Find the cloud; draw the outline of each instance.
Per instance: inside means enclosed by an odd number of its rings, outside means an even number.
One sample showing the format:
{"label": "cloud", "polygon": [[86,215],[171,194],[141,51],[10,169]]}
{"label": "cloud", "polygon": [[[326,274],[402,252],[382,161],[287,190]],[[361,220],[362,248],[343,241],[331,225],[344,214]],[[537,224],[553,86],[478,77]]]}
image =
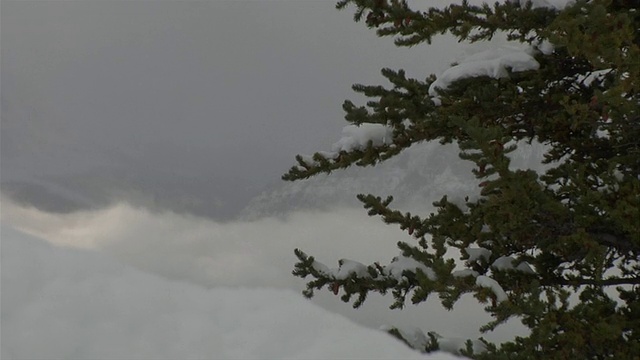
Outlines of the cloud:
{"label": "cloud", "polygon": [[119,264],[103,254],[92,252],[57,248],[0,224],[2,236],[2,357],[28,359],[295,359],[367,358],[454,359],[458,357],[440,353],[425,356],[406,347],[401,342],[382,332],[360,327],[344,318],[313,306],[299,295],[287,290],[261,289],[235,289],[220,287],[208,289],[181,282],[169,281]]}
{"label": "cloud", "polygon": [[[402,237],[401,233],[376,219],[370,218],[361,209],[337,209],[331,212],[317,212],[293,213],[284,218],[263,218],[252,221],[217,222],[193,216],[164,212],[154,213],[122,203],[106,209],[64,215],[42,212],[33,208],[20,207],[5,201],[3,205],[3,220],[28,233],[44,238],[57,245],[105,251],[126,262],[146,270],[173,278],[185,279],[205,285],[270,286],[288,287],[295,283],[290,273],[295,259],[292,250],[298,246],[330,262],[336,262],[341,257],[359,258],[364,262],[389,259],[397,252],[395,244]],[[362,249],[364,239],[367,247]]]}
{"label": "cloud", "polygon": [[[11,1],[3,3],[2,24],[1,185],[3,222],[61,246],[79,247],[104,252],[126,264],[175,280],[183,280],[206,286],[271,286],[302,290],[303,282],[290,274],[295,260],[292,249],[298,247],[331,265],[343,257],[365,262],[388,261],[397,254],[395,242],[407,239],[400,232],[357,209],[325,207],[323,211],[294,212],[282,217],[262,217],[252,221],[230,220],[257,193],[279,181],[279,177],[293,162],[293,155],[326,149],[337,140],[344,124],[340,105],[345,98],[353,98],[351,83],[380,84],[380,67],[402,68],[417,78],[444,71],[452,60],[471,47],[451,41],[450,37],[437,38],[430,48],[396,49],[390,39],[379,39],[363,25],[353,23],[350,11],[336,12],[333,2],[268,1],[264,2],[177,1],[173,2],[58,2]],[[454,336],[473,336],[485,319],[473,299],[465,300],[458,312],[449,313],[435,305],[410,306],[402,312],[385,310],[391,301],[375,295],[357,312],[325,292],[313,301],[370,326],[403,323]],[[331,183],[324,183],[324,189],[334,190]]]}
{"label": "cloud", "polygon": [[332,2],[269,1],[265,2],[204,1],[116,2],[93,1],[61,2],[12,1],[2,5],[2,116],[1,133],[2,192],[18,202],[56,213],[105,208],[124,200],[153,209],[163,209],[215,218],[231,218],[253,196],[278,181],[298,153],[310,153],[329,146],[337,139],[344,124],[341,104],[345,98],[358,98],[351,91],[352,83],[377,83],[383,80],[378,70],[384,67],[403,68],[419,78],[443,70],[463,46],[446,37],[437,40],[427,55],[424,48],[397,49],[390,39],[380,39],[362,24],[353,23],[351,11],[337,12]]}
{"label": "cloud", "polygon": [[[22,231],[47,240],[55,245],[91,249],[106,253],[123,263],[175,280],[185,281],[204,286],[267,287],[287,288],[300,292],[304,287],[304,282],[290,275],[295,259],[292,249],[300,248],[327,264],[337,265],[338,259],[346,258],[368,263],[376,261],[387,262],[399,253],[395,245],[399,241],[411,241],[394,226],[386,226],[379,219],[368,217],[362,209],[342,208],[319,212],[309,211],[293,213],[285,217],[242,221],[217,222],[204,218],[169,212],[156,212],[121,204],[106,209],[66,214],[54,214],[20,206],[5,200],[2,211],[2,222]],[[429,304],[409,305],[401,311],[387,309],[393,300],[373,294],[361,309],[354,310],[327,291],[319,293],[313,301],[324,308],[340,313],[362,324],[376,328],[387,325],[419,327],[426,331],[437,331],[446,336],[465,337],[479,337],[477,329],[489,319],[482,311],[482,307],[472,298],[464,298],[454,312],[447,312],[433,299]],[[509,338],[523,327],[512,324],[486,337],[493,340]]]}

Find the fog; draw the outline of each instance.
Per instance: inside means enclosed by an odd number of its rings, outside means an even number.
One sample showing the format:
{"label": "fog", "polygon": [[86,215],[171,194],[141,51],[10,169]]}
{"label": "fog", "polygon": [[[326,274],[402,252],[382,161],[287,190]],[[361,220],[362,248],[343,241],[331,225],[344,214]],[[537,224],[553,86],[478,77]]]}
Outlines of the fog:
{"label": "fog", "polygon": [[[464,169],[448,155],[433,152],[424,158],[443,160],[426,165],[417,148],[412,150],[414,158],[399,162],[391,177],[377,179],[376,168],[360,173],[351,169],[349,180],[324,181],[325,177],[283,191],[280,177],[294,162],[294,155],[327,149],[339,136],[344,123],[341,105],[346,98],[363,103],[350,89],[352,83],[381,84],[380,68],[406,68],[408,75],[420,78],[443,71],[455,60],[479,47],[459,44],[444,35],[431,45],[402,50],[352,20],[352,11],[336,11],[333,1],[3,1],[0,14],[1,64],[0,191],[2,195],[1,223],[61,246],[78,247],[107,254],[119,262],[176,281],[192,283],[211,288],[221,286],[286,288],[301,292],[305,282],[292,276],[296,247],[333,266],[343,257],[366,263],[390,261],[398,252],[395,243],[407,240],[399,230],[367,216],[363,209],[329,202],[334,197],[355,196],[368,176],[365,188],[386,196],[392,183],[419,184],[424,179],[435,179],[418,194],[439,194],[436,198],[422,199],[408,186],[402,191],[424,210],[446,189],[459,195],[469,187],[458,175]],[[355,311],[328,292],[322,292],[312,301],[370,327],[386,325],[414,326],[447,336],[474,337],[488,319],[474,299],[465,297],[454,312],[447,312],[434,301],[400,311],[387,310],[392,299],[372,295],[362,308]],[[512,323],[485,337],[499,341],[522,332],[522,327]],[[397,176],[402,164],[419,167],[414,173]],[[313,208],[316,194],[327,194],[321,207]],[[251,204],[251,217],[238,217],[247,204]],[[307,190],[316,185],[323,187],[319,193]],[[292,199],[306,200],[300,208]]]}
{"label": "fog", "polygon": [[[412,239],[394,227],[386,225],[376,218],[368,217],[363,210],[351,208],[335,208],[328,211],[299,211],[282,218],[266,217],[259,220],[218,222],[204,218],[167,212],[152,213],[144,209],[121,204],[102,210],[88,211],[72,214],[53,214],[3,201],[3,221],[22,231],[60,246],[89,249],[105,253],[123,263],[172,280],[187,282],[207,287],[229,286],[291,289],[300,293],[304,286],[304,281],[290,275],[296,260],[292,249],[300,248],[327,264],[336,268],[338,259],[346,258],[369,264],[375,261],[385,264],[400,253],[395,243]],[[463,298],[454,311],[450,312],[441,307],[436,298],[416,306],[409,304],[402,310],[390,310],[391,297],[372,294],[361,308],[355,310],[327,290],[318,292],[313,302],[333,312],[340,313],[357,322],[376,329],[384,325],[400,326],[406,328],[416,327],[425,331],[436,331],[445,336],[468,338],[483,336],[493,341],[501,341],[526,332],[520,324],[513,322],[488,334],[480,334],[478,328],[491,319],[482,311],[482,305],[470,297]]]}
{"label": "fog", "polygon": [[123,201],[153,209],[168,209],[215,218],[231,218],[254,196],[277,183],[297,153],[311,153],[334,142],[343,125],[341,102],[348,97],[357,100],[350,89],[353,83],[381,83],[381,67],[406,68],[409,74],[423,78],[430,73],[443,71],[463,48],[444,36],[431,48],[397,49],[390,39],[380,39],[362,24],[353,23],[351,11],[338,12],[331,1],[112,1],[3,1],[1,17],[2,126],[1,130],[2,192],[16,201],[48,211],[66,213],[79,210],[101,208]]}

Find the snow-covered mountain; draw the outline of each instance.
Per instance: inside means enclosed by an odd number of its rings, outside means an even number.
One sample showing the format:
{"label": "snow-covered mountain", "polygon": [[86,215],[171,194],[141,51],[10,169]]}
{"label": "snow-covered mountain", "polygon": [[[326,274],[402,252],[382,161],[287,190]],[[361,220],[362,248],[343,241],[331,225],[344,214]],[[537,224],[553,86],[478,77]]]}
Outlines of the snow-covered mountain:
{"label": "snow-covered mountain", "polygon": [[[458,147],[450,144],[442,145],[436,142],[414,145],[397,156],[374,167],[353,167],[326,175],[320,175],[307,180],[292,182],[282,182],[279,187],[262,193],[251,201],[241,214],[242,218],[249,219],[288,213],[293,211],[307,209],[327,209],[338,206],[361,206],[355,195],[362,193],[368,193],[383,197],[391,195],[395,198],[392,207],[405,211],[420,212],[430,211],[433,202],[439,200],[445,193],[449,198],[461,199],[478,193],[479,189],[471,171],[473,167],[471,162],[460,159]],[[544,147],[538,144],[529,145],[522,143],[519,148],[511,155],[513,168],[538,168]]]}
{"label": "snow-covered mountain", "polygon": [[244,217],[252,218],[267,215],[280,214],[302,209],[324,209],[336,206],[360,206],[355,196],[360,193],[369,193],[384,197],[391,195],[395,198],[393,205],[420,209],[426,208],[422,202],[431,196],[435,188],[440,190],[446,188],[455,191],[460,191],[466,186],[462,181],[471,167],[458,157],[458,149],[452,145],[443,146],[436,143],[415,145],[394,158],[373,167],[353,167],[326,175],[321,175],[305,180],[293,182],[283,182],[274,190],[264,192],[252,200],[242,213]]}

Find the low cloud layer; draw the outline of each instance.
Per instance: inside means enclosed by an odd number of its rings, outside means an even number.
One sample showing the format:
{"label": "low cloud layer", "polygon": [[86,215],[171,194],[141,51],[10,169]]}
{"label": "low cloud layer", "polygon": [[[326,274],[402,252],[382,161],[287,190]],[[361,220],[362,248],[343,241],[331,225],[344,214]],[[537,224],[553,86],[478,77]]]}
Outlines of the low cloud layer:
{"label": "low cloud layer", "polygon": [[53,247],[40,240],[0,225],[2,234],[2,358],[21,359],[308,359],[452,359],[459,358],[443,353],[434,353],[427,357],[406,347],[403,343],[383,332],[357,326],[343,317],[320,309],[306,301],[300,295],[288,290],[224,288],[206,289],[181,282],[169,281],[119,264],[103,254]]}
{"label": "low cloud layer", "polygon": [[[236,221],[221,223],[202,218],[168,212],[154,213],[127,205],[119,205],[102,210],[63,215],[46,213],[35,209],[18,206],[8,201],[3,201],[2,222],[58,245],[91,249],[106,253],[123,263],[175,280],[185,281],[209,287],[223,286],[288,288],[300,292],[304,287],[304,282],[290,274],[295,260],[293,249],[299,247],[326,264],[337,265],[338,259],[347,258],[366,263],[376,261],[387,262],[399,252],[395,245],[399,241],[412,241],[395,227],[386,225],[376,218],[369,218],[362,209],[338,209],[322,212],[297,212],[283,218],[264,218],[253,221]],[[327,291],[319,292],[313,301],[325,308],[345,315],[362,324],[376,328],[386,324],[420,328],[426,331],[437,331],[445,336],[464,337],[476,337],[480,335],[477,330],[488,318],[474,298],[463,298],[454,312],[445,311],[434,298],[429,304],[409,305],[402,311],[387,309],[392,302],[390,298],[372,295],[361,309],[354,310]],[[512,324],[486,336],[493,341],[511,337],[514,331],[523,331],[520,325]]]}

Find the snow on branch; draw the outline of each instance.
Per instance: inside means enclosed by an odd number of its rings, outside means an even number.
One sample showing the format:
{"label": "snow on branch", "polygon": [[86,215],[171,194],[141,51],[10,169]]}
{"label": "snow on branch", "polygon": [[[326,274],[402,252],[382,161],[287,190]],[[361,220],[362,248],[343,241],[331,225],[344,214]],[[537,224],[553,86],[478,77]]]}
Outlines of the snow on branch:
{"label": "snow on branch", "polygon": [[431,349],[436,348],[442,351],[455,355],[460,355],[467,347],[469,341],[474,354],[479,354],[487,351],[486,345],[479,339],[469,339],[453,337],[444,337],[434,331],[429,331],[426,335],[421,329],[414,327],[406,327],[382,326],[380,329],[393,335],[399,338],[405,342],[411,347],[422,352],[427,352]]}
{"label": "snow on branch", "polygon": [[[384,124],[365,123],[358,125],[348,125],[343,128],[342,133],[342,137],[331,146],[331,151],[320,151],[316,153],[325,159],[334,160],[338,158],[341,152],[350,152],[356,150],[366,150],[370,143],[374,147],[379,147],[385,145],[391,145],[393,142],[393,127]],[[306,165],[311,167],[316,166],[320,166],[314,155],[300,155],[302,162]],[[305,169],[300,168],[301,171]]]}
{"label": "snow on branch", "polygon": [[573,0],[508,0],[508,2],[513,3],[519,4],[521,6],[527,6],[528,3],[531,3],[532,8],[546,8],[558,10],[561,10],[570,5],[574,4],[576,2]]}
{"label": "snow on branch", "polygon": [[338,261],[340,267],[331,269],[323,263],[316,261],[314,261],[312,265],[313,269],[314,269],[321,274],[332,278],[336,280],[344,280],[354,275],[359,278],[367,278],[371,277],[365,265],[356,261],[346,259],[342,259]]}
{"label": "snow on branch", "polygon": [[492,263],[491,267],[497,270],[513,270],[531,274],[535,273],[535,272],[529,263],[525,262],[521,262],[517,265],[513,265],[517,260],[510,256],[501,256]]}
{"label": "snow on branch", "polygon": [[399,281],[403,280],[403,272],[408,271],[414,273],[418,270],[422,271],[430,280],[436,280],[437,278],[435,272],[424,264],[412,258],[406,257],[401,255],[393,258],[392,262],[384,268],[385,274]]}
{"label": "snow on branch", "polygon": [[[371,278],[371,274],[368,271],[368,267],[360,262],[346,259],[340,259],[338,268],[329,268],[324,264],[314,260],[311,266],[316,271],[321,274],[336,280],[344,280],[352,276],[359,278]],[[400,282],[405,279],[405,272],[409,272],[414,274],[419,271],[423,273],[431,280],[437,280],[435,272],[424,264],[414,259],[402,255],[394,257],[389,265],[383,267],[382,274]]]}
{"label": "snow on branch", "polygon": [[439,76],[431,85],[429,89],[429,95],[436,98],[438,94],[438,89],[443,90],[448,89],[453,82],[464,79],[469,78],[485,76],[497,79],[501,78],[508,77],[508,68],[513,72],[520,72],[539,69],[539,63],[527,51],[520,48],[502,47],[481,52],[473,55],[465,59],[458,64],[448,69]]}
{"label": "snow on branch", "polygon": [[393,137],[393,128],[389,126],[381,124],[364,123],[359,125],[349,125],[344,127],[342,131],[342,138],[332,145],[332,151],[334,152],[358,150],[364,150],[371,141],[373,146],[391,145]]}
{"label": "snow on branch", "polygon": [[334,271],[334,275],[335,279],[339,280],[343,280],[348,278],[354,275],[359,278],[366,278],[371,277],[367,270],[367,266],[363,264],[356,261],[345,259],[340,259],[339,262],[339,269],[336,271]]}
{"label": "snow on branch", "polygon": [[474,277],[478,277],[479,275],[480,274],[476,271],[471,269],[462,269],[464,270],[459,270],[452,272],[452,276],[456,278],[466,277],[470,276]]}
{"label": "snow on branch", "polygon": [[468,247],[463,250],[469,255],[468,262],[473,262],[477,261],[481,258],[483,258],[487,260],[491,257],[492,253],[491,251],[485,248],[479,247],[475,248],[471,247]]}
{"label": "snow on branch", "polygon": [[507,294],[497,281],[487,276],[481,275],[476,278],[476,285],[482,287],[488,288],[492,290],[496,297],[496,302],[502,302],[507,300],[508,298]]}

